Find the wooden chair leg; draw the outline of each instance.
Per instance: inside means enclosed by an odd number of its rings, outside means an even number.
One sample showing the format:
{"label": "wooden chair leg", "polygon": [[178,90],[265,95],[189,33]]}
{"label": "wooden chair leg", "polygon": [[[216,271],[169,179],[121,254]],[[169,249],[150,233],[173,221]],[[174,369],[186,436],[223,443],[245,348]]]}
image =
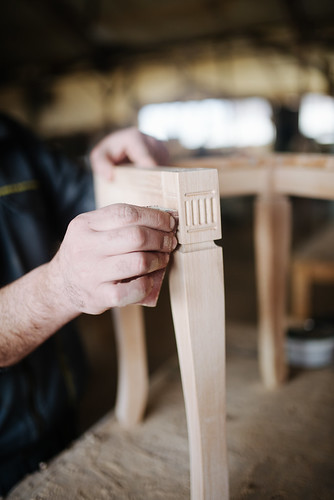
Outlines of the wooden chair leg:
{"label": "wooden chair leg", "polygon": [[115,413],[117,418],[123,425],[128,426],[136,424],[142,420],[147,404],[149,382],[148,378],[144,318],[142,306],[136,305],[132,305],[122,308],[116,308],[112,310],[117,347],[118,371],[118,383]]}
{"label": "wooden chair leg", "polygon": [[265,385],[269,388],[273,388],[285,381],[287,374],[287,368],[285,362],[284,344],[285,340],[285,328],[284,324],[286,303],[287,275],[288,270],[291,226],[291,207],[287,196],[274,195],[259,197],[255,205],[255,245],[257,276],[257,283],[259,318],[259,361],[261,374]]}
{"label": "wooden chair leg", "polygon": [[312,300],[312,267],[305,264],[301,261],[301,262],[296,261],[292,267],[292,295],[291,299],[292,305],[292,315],[295,319],[303,321],[310,317],[312,308],[311,306]]}
{"label": "wooden chair leg", "polygon": [[[175,253],[170,272],[170,288],[172,309],[178,348],[189,432],[192,500],[226,500],[228,496],[225,420],[225,353],[223,273],[221,249],[215,246],[214,241],[221,238],[219,186],[217,171],[212,169],[181,169],[169,168],[141,170],[123,167],[116,170],[115,182],[108,184],[96,178],[96,197],[100,206],[119,201],[144,205],[155,205],[178,211],[179,223],[177,236],[180,247]],[[131,399],[131,383],[137,392],[138,382],[131,372],[132,344],[127,334],[123,345],[123,331],[135,331],[127,325],[128,315],[127,309],[116,313],[122,317],[123,326],[119,327],[120,344],[120,359],[126,373],[123,384],[120,388],[120,396],[129,397],[129,403],[119,403],[119,415],[131,416],[136,412],[129,410]]]}
{"label": "wooden chair leg", "polygon": [[223,500],[228,498],[228,482],[225,421],[225,342],[224,319],[224,302],[222,250],[213,244],[187,252],[186,245],[179,250],[174,256],[170,272],[170,297],[180,365],[187,417],[191,474],[191,500]]}

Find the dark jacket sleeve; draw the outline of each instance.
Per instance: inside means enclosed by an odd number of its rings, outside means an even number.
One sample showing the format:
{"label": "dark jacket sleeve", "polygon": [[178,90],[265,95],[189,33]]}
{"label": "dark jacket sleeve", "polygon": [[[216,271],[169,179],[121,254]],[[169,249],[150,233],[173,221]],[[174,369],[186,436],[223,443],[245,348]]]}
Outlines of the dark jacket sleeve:
{"label": "dark jacket sleeve", "polygon": [[93,183],[92,174],[90,169],[78,163],[69,160],[59,152],[51,152],[41,145],[39,152],[39,159],[41,163],[40,170],[40,177],[45,187],[45,192],[49,197],[48,201],[51,205],[51,209],[55,216],[56,223],[59,228],[61,233],[64,233],[69,222],[76,216],[81,213],[94,210],[95,206]]}
{"label": "dark jacket sleeve", "polygon": [[62,237],[70,220],[78,214],[95,209],[95,204],[92,174],[90,168],[79,163],[70,160],[63,154],[59,151],[51,150],[38,138],[30,131],[21,125],[7,118],[11,129],[15,138],[15,147],[19,149],[26,158],[26,160],[32,167],[39,179],[45,198],[45,203],[53,217],[55,226],[58,230],[58,236]]}

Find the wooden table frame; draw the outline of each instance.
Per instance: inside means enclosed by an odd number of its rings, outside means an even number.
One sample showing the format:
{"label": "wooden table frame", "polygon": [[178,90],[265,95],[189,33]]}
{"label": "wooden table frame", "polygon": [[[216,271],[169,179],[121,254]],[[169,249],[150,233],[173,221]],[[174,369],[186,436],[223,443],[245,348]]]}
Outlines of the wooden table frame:
{"label": "wooden table frame", "polygon": [[255,215],[254,234],[258,304],[258,344],[260,372],[265,386],[274,389],[286,380],[288,373],[285,360],[285,333],[287,280],[290,263],[290,246],[292,226],[290,196],[334,200],[334,156],[321,154],[271,154],[257,157],[247,156],[206,158],[179,162],[183,166],[198,166],[218,169],[220,197],[255,195]]}
{"label": "wooden table frame", "polygon": [[[225,328],[223,267],[222,251],[213,241],[221,238],[220,203],[217,171],[212,169],[167,168],[163,169],[139,169],[128,167],[116,168],[115,182],[107,183],[101,179],[95,178],[96,197],[98,206],[119,202],[163,207],[178,210],[179,222],[177,234],[179,246],[174,253],[169,273],[170,296],[187,418],[190,457],[191,497],[198,500],[211,499],[222,500],[228,498],[228,482],[225,419]],[[114,310],[118,353],[119,374],[116,413],[118,419],[126,425],[132,425],[141,420],[146,406],[148,383],[143,315],[140,307],[136,305]]]}
{"label": "wooden table frame", "polygon": [[[154,205],[178,210],[180,217],[178,236],[180,247],[175,253],[170,272],[170,295],[186,409],[190,450],[191,494],[193,499],[228,499],[228,487],[225,426],[225,361],[223,268],[221,251],[212,241],[220,238],[219,197],[256,195],[254,232],[259,312],[259,364],[264,384],[269,388],[274,388],[286,380],[287,374],[284,349],[285,330],[284,326],[291,232],[291,205],[289,195],[334,200],[334,157],[324,155],[275,155],[258,158],[238,157],[191,160],[180,163],[183,169],[171,168],[152,170],[142,170],[126,167],[116,168],[116,180],[110,185],[96,178],[96,193],[98,205],[102,206],[109,203],[124,202],[142,205]],[[114,310],[118,346],[119,380],[116,414],[123,423],[131,426],[142,418],[146,405],[148,383],[143,316],[139,306]]]}

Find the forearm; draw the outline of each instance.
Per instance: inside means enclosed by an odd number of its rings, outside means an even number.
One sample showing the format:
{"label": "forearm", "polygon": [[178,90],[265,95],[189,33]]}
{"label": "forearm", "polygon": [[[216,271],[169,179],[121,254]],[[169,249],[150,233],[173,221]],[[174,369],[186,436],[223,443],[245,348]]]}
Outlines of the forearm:
{"label": "forearm", "polygon": [[166,268],[170,254],[177,244],[174,233],[176,225],[174,218],[168,213],[149,208],[118,204],[77,216],[69,225],[63,241],[57,253],[49,263],[41,266],[0,290],[0,367],[9,366],[19,361],[41,344],[61,327],[82,313],[99,314],[110,308],[124,306],[131,303],[152,303],[152,294],[156,296],[161,283],[159,271]]}
{"label": "forearm", "polygon": [[0,289],[0,367],[5,367],[14,364],[22,359],[36,348],[60,328],[78,314],[66,301],[57,276],[53,274],[52,266],[46,264],[39,267],[12,283]]}

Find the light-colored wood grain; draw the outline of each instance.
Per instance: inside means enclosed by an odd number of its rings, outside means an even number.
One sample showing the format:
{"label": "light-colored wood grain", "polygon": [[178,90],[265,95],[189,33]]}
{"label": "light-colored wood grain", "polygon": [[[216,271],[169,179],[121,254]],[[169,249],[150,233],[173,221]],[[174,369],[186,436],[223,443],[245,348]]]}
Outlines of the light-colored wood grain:
{"label": "light-colored wood grain", "polygon": [[291,284],[292,294],[291,298],[292,308],[291,312],[294,319],[302,321],[312,316],[312,289],[315,284],[327,284],[334,283],[334,225],[330,224],[324,226],[303,244],[296,252],[293,258],[292,267],[292,275]]}
{"label": "light-colored wood grain", "polygon": [[148,389],[149,384],[148,379],[148,372],[146,350],[144,317],[142,307],[137,305],[130,305],[123,308],[113,308],[112,313],[116,338],[118,365],[118,379],[117,396],[115,410],[116,416],[120,422],[127,426],[135,425],[142,420],[147,405]]}
{"label": "light-colored wood grain", "polygon": [[225,347],[223,282],[221,249],[214,245],[207,245],[196,250],[191,248],[181,248],[174,256],[174,261],[170,273],[171,304],[180,363],[188,426],[190,453],[192,498],[202,500],[206,499],[219,500],[228,498],[228,483],[226,445],[225,440]]}
{"label": "light-colored wood grain", "polygon": [[219,178],[219,182],[220,196],[225,197],[241,196],[259,194],[263,192],[266,188],[266,177],[265,166],[259,161],[254,161],[247,157],[230,157],[211,157],[205,158],[185,159],[174,164],[179,167],[198,168],[214,168],[218,170]]}
{"label": "light-colored wood grain", "polygon": [[312,289],[315,284],[334,284],[334,261],[322,262],[318,260],[295,260],[292,267],[292,295],[291,299],[292,305],[292,318],[302,321],[313,316],[312,303]]}
{"label": "light-colored wood grain", "polygon": [[179,186],[180,206],[186,206],[185,218],[180,217],[179,232],[183,233],[178,251],[174,253],[173,260],[170,271],[170,297],[185,399],[190,449],[191,481],[192,498],[200,500],[208,499],[217,500],[228,498],[228,485],[225,420],[225,336],[224,289],[222,250],[215,245],[213,240],[221,237],[221,228],[218,184],[215,170],[208,177],[201,171],[196,175],[179,175]]}
{"label": "light-colored wood grain", "polygon": [[220,196],[240,196],[265,193],[268,189],[267,183],[268,179],[267,174],[268,167],[273,170],[273,191],[279,194],[324,199],[334,199],[334,156],[322,154],[299,154],[267,154],[258,156],[244,155],[187,159],[178,162],[176,165],[207,168],[216,168],[219,174]]}
{"label": "light-colored wood grain", "polygon": [[[161,167],[153,169],[143,168],[137,168],[124,166],[115,168],[115,177],[113,182],[106,182],[103,178],[96,176],[94,180],[97,204],[101,207],[111,203],[130,203],[145,206],[154,206],[178,211],[180,223],[177,236],[180,244],[186,244],[218,239],[221,233],[220,223],[219,206],[212,201],[219,199],[218,175],[215,169]],[[206,219],[198,219],[200,207],[203,203],[207,204],[201,212]],[[189,189],[184,192],[185,183],[189,184]],[[193,209],[193,220],[189,215]]]}
{"label": "light-colored wood grain", "polygon": [[[128,166],[116,169],[114,182],[107,184],[100,179],[95,179],[96,193],[100,206],[113,202],[123,202],[177,210],[179,218],[177,236],[180,247],[175,251],[170,270],[170,291],[173,317],[176,335],[188,424],[191,472],[191,496],[195,500],[216,499],[228,499],[228,484],[225,423],[225,337],[223,271],[222,250],[214,245],[214,240],[221,238],[220,203],[217,170],[209,169],[182,169],[178,168],[136,169]],[[119,389],[129,392],[129,388],[136,385],[136,381],[128,371],[127,380]],[[128,359],[130,346],[127,340],[119,355]],[[126,331],[127,326],[123,323],[122,330],[126,338],[131,338]],[[120,395],[120,400],[129,400],[129,394]],[[121,366],[128,366],[128,360],[121,361]],[[141,355],[138,349],[136,355]]]}
{"label": "light-colored wood grain", "polygon": [[285,336],[284,314],[286,305],[287,277],[289,258],[291,223],[291,208],[290,203],[286,197],[275,195],[268,193],[268,195],[259,197],[255,204],[255,245],[258,301],[259,315],[259,363],[263,381],[268,388],[274,388],[285,380],[287,375],[284,344]]}
{"label": "light-colored wood grain", "polygon": [[288,195],[312,198],[334,200],[334,169],[330,168],[322,169],[318,167],[305,167],[301,166],[293,168],[284,167],[278,169],[275,176],[275,188],[276,192]]}
{"label": "light-colored wood grain", "polygon": [[[288,248],[291,230],[290,216],[287,201],[283,201],[285,196],[298,196],[334,200],[334,156],[322,154],[275,154],[255,155],[233,155],[229,156],[187,159],[177,163],[181,166],[195,166],[205,168],[217,168],[219,177],[220,195],[224,197],[255,195],[259,198],[256,208],[254,235],[256,246],[257,287],[259,318],[259,356],[260,368],[264,384],[268,387],[275,387],[286,379],[286,370],[284,358],[284,327],[286,312],[286,288],[287,266],[290,258]],[[295,272],[296,276],[293,286],[293,310],[295,315],[300,318],[304,317],[310,309],[310,288],[311,270],[299,264]],[[318,264],[312,272],[315,279],[325,279],[326,269]]]}

